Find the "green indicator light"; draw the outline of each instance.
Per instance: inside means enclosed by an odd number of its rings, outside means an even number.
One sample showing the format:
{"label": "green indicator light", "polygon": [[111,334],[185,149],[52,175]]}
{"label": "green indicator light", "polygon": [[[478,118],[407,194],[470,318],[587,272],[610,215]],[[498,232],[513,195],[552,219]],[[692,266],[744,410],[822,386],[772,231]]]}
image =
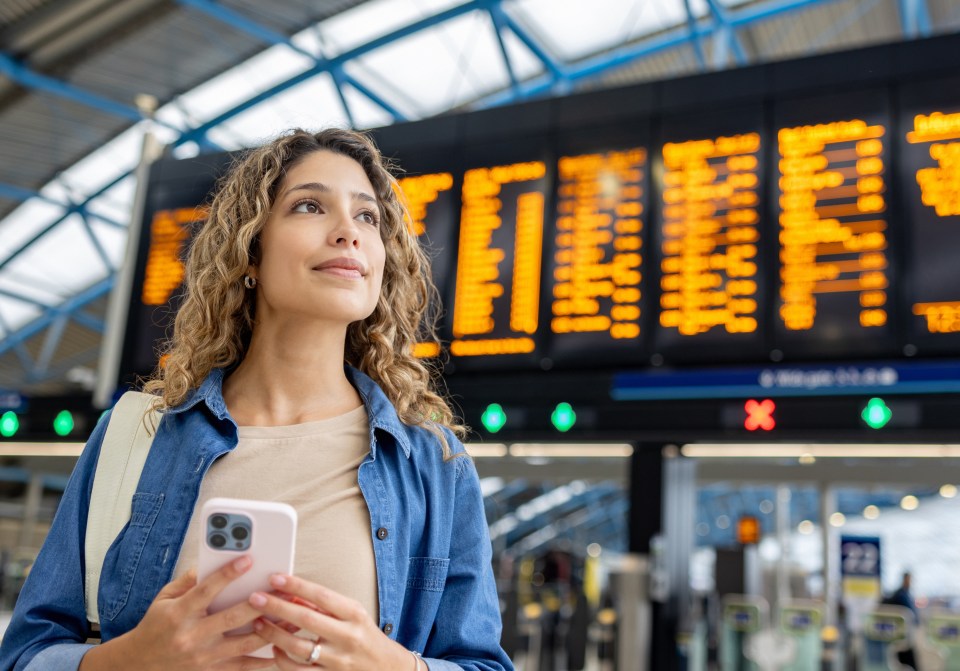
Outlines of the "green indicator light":
{"label": "green indicator light", "polygon": [[53,422],[53,426],[55,433],[60,436],[64,437],[70,434],[73,430],[75,425],[72,413],[66,410],[62,410],[55,418]]}
{"label": "green indicator light", "polygon": [[879,429],[883,427],[889,422],[892,417],[892,411],[881,398],[871,398],[867,403],[861,414],[862,419],[870,428]]}
{"label": "green indicator light", "polygon": [[574,425],[576,421],[576,414],[569,403],[563,402],[558,404],[551,415],[551,420],[556,429],[561,432],[565,432],[571,429]]}
{"label": "green indicator light", "polygon": [[0,435],[8,438],[15,435],[19,428],[19,420],[17,414],[12,411],[7,411],[0,416]]}
{"label": "green indicator light", "polygon": [[489,433],[496,433],[506,424],[507,418],[506,414],[500,404],[495,403],[488,405],[481,417],[481,421],[483,425]]}

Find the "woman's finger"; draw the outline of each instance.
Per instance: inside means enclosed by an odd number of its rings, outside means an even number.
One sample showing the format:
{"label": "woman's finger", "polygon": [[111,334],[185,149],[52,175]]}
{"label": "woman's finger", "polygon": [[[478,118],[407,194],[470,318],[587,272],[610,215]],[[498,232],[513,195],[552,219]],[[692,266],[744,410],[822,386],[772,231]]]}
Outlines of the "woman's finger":
{"label": "woman's finger", "polygon": [[365,609],[356,601],[324,586],[295,576],[276,574],[270,578],[271,586],[276,589],[307,600],[320,610],[326,612],[340,620],[356,622],[369,618]]}
{"label": "woman's finger", "polygon": [[288,655],[281,649],[275,646],[274,649],[274,662],[281,671],[313,671],[317,669],[332,668],[324,664],[322,653],[320,658],[315,664],[302,664],[296,661]]}
{"label": "woman's finger", "polygon": [[252,632],[245,634],[222,636],[215,648],[216,654],[218,659],[238,658],[251,655],[267,645],[266,641],[256,632]]}
{"label": "woman's finger", "polygon": [[274,666],[274,660],[270,658],[242,657],[237,657],[214,667],[218,671],[251,671],[268,668]]}
{"label": "woman's finger", "polygon": [[226,564],[203,579],[186,596],[195,607],[206,610],[217,595],[231,583],[249,570],[252,565],[252,559],[248,556],[242,556]]}
{"label": "woman's finger", "polygon": [[253,623],[254,630],[262,639],[283,650],[295,658],[304,659],[309,658],[317,641],[296,636],[274,624],[261,618]]}
{"label": "woman's finger", "polygon": [[225,633],[249,624],[262,614],[247,602],[243,601],[211,615],[201,621],[199,628],[204,635],[211,636]]}
{"label": "woman's finger", "polygon": [[327,614],[318,611],[311,608],[296,604],[274,595],[261,592],[254,592],[248,600],[251,605],[263,614],[296,626],[326,640],[340,640],[346,632],[346,624]]}
{"label": "woman's finger", "polygon": [[168,599],[177,598],[185,594],[196,585],[197,579],[197,572],[193,569],[191,569],[163,587],[157,595],[156,599]]}

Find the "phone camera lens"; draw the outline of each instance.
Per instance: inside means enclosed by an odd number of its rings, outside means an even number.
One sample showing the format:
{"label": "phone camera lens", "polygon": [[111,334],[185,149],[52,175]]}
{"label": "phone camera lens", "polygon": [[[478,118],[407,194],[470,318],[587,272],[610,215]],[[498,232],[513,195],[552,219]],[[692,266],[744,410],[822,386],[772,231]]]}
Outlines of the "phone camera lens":
{"label": "phone camera lens", "polygon": [[215,515],[210,518],[210,522],[211,526],[217,529],[224,529],[227,525],[227,518],[223,515]]}
{"label": "phone camera lens", "polygon": [[246,527],[242,526],[237,526],[232,529],[232,534],[233,538],[240,541],[246,540],[249,535],[249,531]]}
{"label": "phone camera lens", "polygon": [[213,533],[209,538],[209,543],[212,547],[217,548],[222,548],[227,544],[227,539],[225,535],[221,533]]}

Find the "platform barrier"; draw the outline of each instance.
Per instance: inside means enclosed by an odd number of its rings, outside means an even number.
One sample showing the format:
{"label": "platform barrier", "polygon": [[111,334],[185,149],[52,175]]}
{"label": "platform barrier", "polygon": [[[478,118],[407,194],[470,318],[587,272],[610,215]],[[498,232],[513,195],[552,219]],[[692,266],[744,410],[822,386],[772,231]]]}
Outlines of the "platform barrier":
{"label": "platform barrier", "polygon": [[766,600],[760,597],[741,595],[726,595],[722,601],[720,632],[720,671],[760,671],[760,667],[746,656],[747,643],[751,637],[768,628],[769,618],[769,608]]}
{"label": "platform barrier", "polygon": [[779,611],[778,624],[779,631],[793,642],[795,647],[794,658],[781,666],[779,671],[818,671],[821,667],[821,661],[823,657],[823,644],[821,635],[824,613],[823,602],[797,599],[784,601]]}
{"label": "platform barrier", "polygon": [[[908,642],[912,640],[913,625],[913,613],[908,609],[900,606],[884,605],[864,615],[862,636],[863,640],[862,653],[859,658],[858,671],[891,671],[897,650],[908,647]],[[899,671],[902,667],[898,664],[894,671]]]}

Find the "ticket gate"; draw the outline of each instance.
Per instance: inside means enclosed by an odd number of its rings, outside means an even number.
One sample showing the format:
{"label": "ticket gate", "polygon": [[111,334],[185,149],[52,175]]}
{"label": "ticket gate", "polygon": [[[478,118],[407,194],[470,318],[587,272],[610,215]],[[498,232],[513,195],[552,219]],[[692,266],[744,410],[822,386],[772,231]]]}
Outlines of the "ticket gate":
{"label": "ticket gate", "polygon": [[960,671],[960,615],[951,613],[935,612],[928,617],[925,629],[928,641],[942,652],[944,656],[943,671]]}
{"label": "ticket gate", "polygon": [[864,616],[862,637],[864,643],[859,660],[859,671],[889,671],[893,650],[903,646],[911,640],[913,613],[908,609],[900,606],[884,605]]}
{"label": "ticket gate", "polygon": [[823,651],[821,632],[824,614],[824,605],[816,600],[785,600],[780,609],[778,621],[779,631],[790,638],[795,644],[794,659],[781,667],[781,671],[814,671],[820,668]]}
{"label": "ticket gate", "polygon": [[720,671],[759,671],[760,667],[748,658],[746,649],[749,638],[767,627],[768,621],[768,606],[765,600],[759,597],[729,594],[722,599],[720,634]]}

